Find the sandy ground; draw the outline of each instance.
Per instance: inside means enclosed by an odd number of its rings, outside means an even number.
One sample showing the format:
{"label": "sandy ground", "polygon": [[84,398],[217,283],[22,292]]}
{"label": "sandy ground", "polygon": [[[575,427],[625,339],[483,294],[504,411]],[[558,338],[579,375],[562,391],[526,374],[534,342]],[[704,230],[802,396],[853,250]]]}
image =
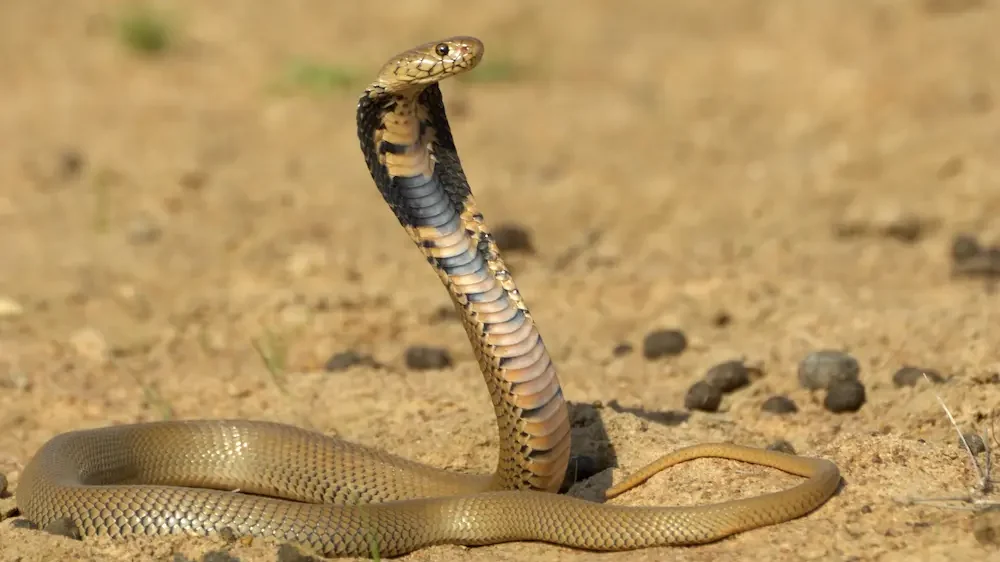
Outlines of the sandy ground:
{"label": "sandy ground", "polygon": [[[968,512],[899,504],[897,497],[965,494],[976,479],[934,395],[945,400],[964,430],[987,430],[1000,420],[1000,297],[987,282],[951,277],[951,238],[964,231],[1000,243],[1000,44],[995,37],[1000,5],[983,0],[842,1],[513,2],[492,4],[421,1],[394,4],[326,1],[168,3],[182,35],[166,55],[152,59],[128,51],[115,33],[122,2],[7,0],[0,5],[0,265],[0,469],[16,492],[20,470],[43,442],[62,431],[169,417],[244,417],[295,423],[455,470],[490,471],[496,443],[488,398],[460,325],[437,318],[447,296],[377,194],[358,151],[353,115],[357,95],[386,57],[412,45],[456,33],[483,38],[494,70],[444,86],[456,139],[475,193],[491,225],[516,223],[530,230],[538,252],[508,257],[574,403],[613,402],[576,434],[578,450],[616,456],[618,467],[593,479],[619,478],[667,450],[702,441],[725,440],[759,446],[784,438],[801,454],[831,458],[842,468],[845,484],[839,494],[810,516],[708,545],[599,555],[540,544],[429,548],[407,560],[984,560],[1000,556],[1000,547],[975,530],[1000,523]],[[14,527],[0,522],[0,560],[165,560],[223,549],[243,560],[274,560],[276,543],[224,546],[219,539],[181,538],[118,543],[68,539]],[[697,504],[773,490],[796,483],[791,476],[730,461],[697,461],[657,477],[617,502],[636,505]],[[821,347],[846,350],[860,361],[868,402],[857,414],[833,414],[795,380],[798,362]],[[738,357],[762,366],[764,377],[724,400],[721,413],[696,413],[673,427],[628,412],[682,410],[685,390],[713,364]],[[356,83],[322,92],[274,87],[295,59],[319,60],[357,74]],[[681,328],[691,344],[679,357],[650,362],[639,351],[644,334],[656,328]],[[455,366],[430,372],[406,369],[404,351],[414,344],[445,347]],[[948,382],[897,390],[891,374],[904,364],[939,370]],[[324,361],[345,349],[370,354],[380,365],[326,373]],[[844,233],[860,224],[875,232],[902,221],[918,223],[915,239]],[[761,413],[760,404],[774,393],[791,396],[801,411],[782,417]],[[253,348],[258,341],[279,370],[272,376]],[[627,341],[638,351],[618,358],[611,351]]]}

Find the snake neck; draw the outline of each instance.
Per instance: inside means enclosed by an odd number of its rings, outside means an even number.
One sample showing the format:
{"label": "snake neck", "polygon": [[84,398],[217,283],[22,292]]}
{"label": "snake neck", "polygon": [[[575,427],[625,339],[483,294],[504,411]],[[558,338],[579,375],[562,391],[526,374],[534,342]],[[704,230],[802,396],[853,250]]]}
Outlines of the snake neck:
{"label": "snake neck", "polygon": [[432,84],[420,90],[388,94],[376,85],[369,88],[359,102],[357,115],[359,139],[369,170],[382,196],[440,278],[458,310],[488,388],[497,419],[500,443],[498,464],[493,484],[496,489],[531,489],[557,492],[563,480],[569,459],[570,431],[567,409],[555,369],[531,315],[477,206],[458,158],[438,84]]}

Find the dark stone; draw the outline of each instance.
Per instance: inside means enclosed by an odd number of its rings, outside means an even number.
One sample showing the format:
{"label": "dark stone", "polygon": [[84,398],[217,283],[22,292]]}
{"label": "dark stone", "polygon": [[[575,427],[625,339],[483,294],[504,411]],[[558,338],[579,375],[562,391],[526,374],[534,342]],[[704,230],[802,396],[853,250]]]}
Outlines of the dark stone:
{"label": "dark stone", "polygon": [[81,533],[71,518],[65,517],[63,518],[55,519],[45,526],[43,530],[50,534],[67,537],[76,540],[81,540]]}
{"label": "dark stone", "polygon": [[10,527],[14,528],[30,530],[37,530],[38,526],[33,522],[27,519],[23,518],[19,518],[14,520],[10,523]]}
{"label": "dark stone", "polygon": [[770,443],[766,448],[767,450],[776,451],[788,454],[795,455],[796,452],[792,444],[786,440],[782,439],[778,439]]}
{"label": "dark stone", "polygon": [[680,355],[686,348],[687,344],[686,337],[682,331],[665,329],[653,331],[646,335],[643,342],[643,354],[646,359],[653,360],[664,357]]}
{"label": "dark stone", "polygon": [[749,385],[750,383],[749,369],[744,365],[742,361],[728,361],[716,365],[710,368],[706,373],[704,377],[704,381],[720,390],[722,393],[729,393]]}
{"label": "dark stone", "polygon": [[956,263],[965,261],[977,257],[983,251],[978,241],[974,236],[966,234],[958,234],[953,238],[951,250],[951,259]]}
{"label": "dark stone", "polygon": [[237,542],[238,538],[234,530],[230,527],[224,527],[218,530],[219,535],[225,542],[229,544],[233,544]]}
{"label": "dark stone", "polygon": [[762,411],[777,414],[789,414],[798,412],[798,408],[794,401],[785,396],[780,395],[776,395],[770,397],[763,402],[761,406]]}
{"label": "dark stone", "polygon": [[918,382],[924,378],[925,373],[928,379],[933,383],[938,384],[944,382],[944,378],[936,371],[929,369],[923,369],[911,366],[904,366],[895,372],[892,377],[892,381],[896,387],[911,387],[916,386]]}
{"label": "dark stone", "polygon": [[357,352],[353,350],[349,350],[333,354],[324,364],[324,370],[328,372],[339,372],[344,371],[354,366],[363,364],[372,361],[370,357]]}
{"label": "dark stone", "polygon": [[285,543],[278,548],[277,555],[277,562],[319,562],[319,560],[315,557],[304,554],[297,549],[293,544]]}
{"label": "dark stone", "polygon": [[959,438],[958,443],[960,448],[964,449],[966,442],[973,455],[977,455],[986,452],[987,448],[983,438],[978,434],[969,432],[971,433],[963,433],[964,440]]}
{"label": "dark stone", "polygon": [[688,389],[684,402],[685,407],[689,410],[698,410],[708,412],[713,412],[717,411],[721,403],[722,393],[719,389],[703,381],[699,381],[694,384]]}
{"label": "dark stone", "polygon": [[450,354],[446,349],[441,348],[418,346],[411,346],[405,352],[405,363],[408,368],[414,370],[434,370],[450,368],[453,364]]}
{"label": "dark stone", "polygon": [[845,380],[834,382],[829,388],[824,403],[825,408],[834,413],[854,412],[858,411],[865,402],[866,398],[865,387],[860,381],[854,380]]}
{"label": "dark stone", "polygon": [[622,342],[617,344],[612,351],[612,355],[615,357],[622,357],[631,354],[634,348],[631,343],[626,342]]}
{"label": "dark stone", "polygon": [[843,381],[856,381],[860,373],[860,367],[856,359],[844,352],[833,350],[820,350],[809,354],[800,362],[798,370],[798,378],[801,385],[806,388],[811,390],[828,389],[834,382]]}

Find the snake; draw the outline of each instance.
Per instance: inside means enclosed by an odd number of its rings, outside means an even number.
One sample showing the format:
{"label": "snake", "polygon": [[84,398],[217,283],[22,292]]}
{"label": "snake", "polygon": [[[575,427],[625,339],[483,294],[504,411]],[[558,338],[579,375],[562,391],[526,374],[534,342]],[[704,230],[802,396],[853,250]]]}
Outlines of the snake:
{"label": "snake", "polygon": [[121,538],[175,534],[214,535],[228,531],[238,536],[276,538],[327,556],[398,556],[438,544],[486,545],[515,541],[533,541],[586,550],[609,551],[710,543],[737,533],[802,517],[824,504],[839,487],[840,471],[832,461],[723,442],[696,444],[665,454],[603,493],[608,500],[642,483],[669,466],[699,458],[722,458],[769,467],[805,478],[793,487],[757,496],[697,506],[629,506],[559,493],[570,463],[571,426],[568,406],[553,362],[528,307],[475,200],[460,161],[445,109],[440,82],[475,68],[484,56],[484,44],[474,37],[458,36],[417,46],[389,59],[360,97],[356,111],[357,134],[367,167],[380,195],[442,281],[460,317],[483,376],[496,417],[499,441],[496,469],[491,475],[448,471],[318,432],[272,421],[229,419],[164,420],[70,431],[50,438],[25,465],[15,497],[23,516],[41,527],[68,518],[82,535]]}

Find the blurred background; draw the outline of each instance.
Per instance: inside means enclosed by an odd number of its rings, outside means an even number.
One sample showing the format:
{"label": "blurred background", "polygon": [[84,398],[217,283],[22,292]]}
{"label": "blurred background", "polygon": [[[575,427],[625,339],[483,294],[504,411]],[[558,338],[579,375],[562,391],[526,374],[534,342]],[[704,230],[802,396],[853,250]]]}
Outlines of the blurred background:
{"label": "blurred background", "polygon": [[[768,372],[758,390],[724,403],[747,431],[772,432],[757,416],[761,400],[778,391],[811,403],[795,379],[796,364],[810,350],[850,349],[868,378],[868,407],[832,423],[818,408],[783,433],[791,439],[892,428],[903,437],[955,440],[931,394],[903,395],[888,381],[896,367],[909,363],[936,369],[954,380],[948,395],[960,416],[994,421],[1000,390],[988,377],[1000,370],[999,298],[990,280],[1000,269],[1000,198],[1000,7],[991,0],[761,1],[352,2],[331,0],[159,2],[3,0],[0,9],[0,422],[0,468],[13,474],[48,437],[67,429],[172,417],[254,416],[308,425],[441,465],[489,469],[496,438],[477,367],[444,290],[381,199],[365,168],[355,132],[355,101],[386,59],[414,45],[452,35],[475,35],[486,43],[485,61],[474,72],[442,85],[459,153],[488,224],[505,233],[501,245],[557,362],[568,397],[652,409],[680,409],[687,386],[714,363],[744,357]],[[637,351],[648,332],[665,327],[684,331],[690,348],[670,361],[654,361]],[[415,368],[410,354],[416,345],[437,349],[437,371]]]}

